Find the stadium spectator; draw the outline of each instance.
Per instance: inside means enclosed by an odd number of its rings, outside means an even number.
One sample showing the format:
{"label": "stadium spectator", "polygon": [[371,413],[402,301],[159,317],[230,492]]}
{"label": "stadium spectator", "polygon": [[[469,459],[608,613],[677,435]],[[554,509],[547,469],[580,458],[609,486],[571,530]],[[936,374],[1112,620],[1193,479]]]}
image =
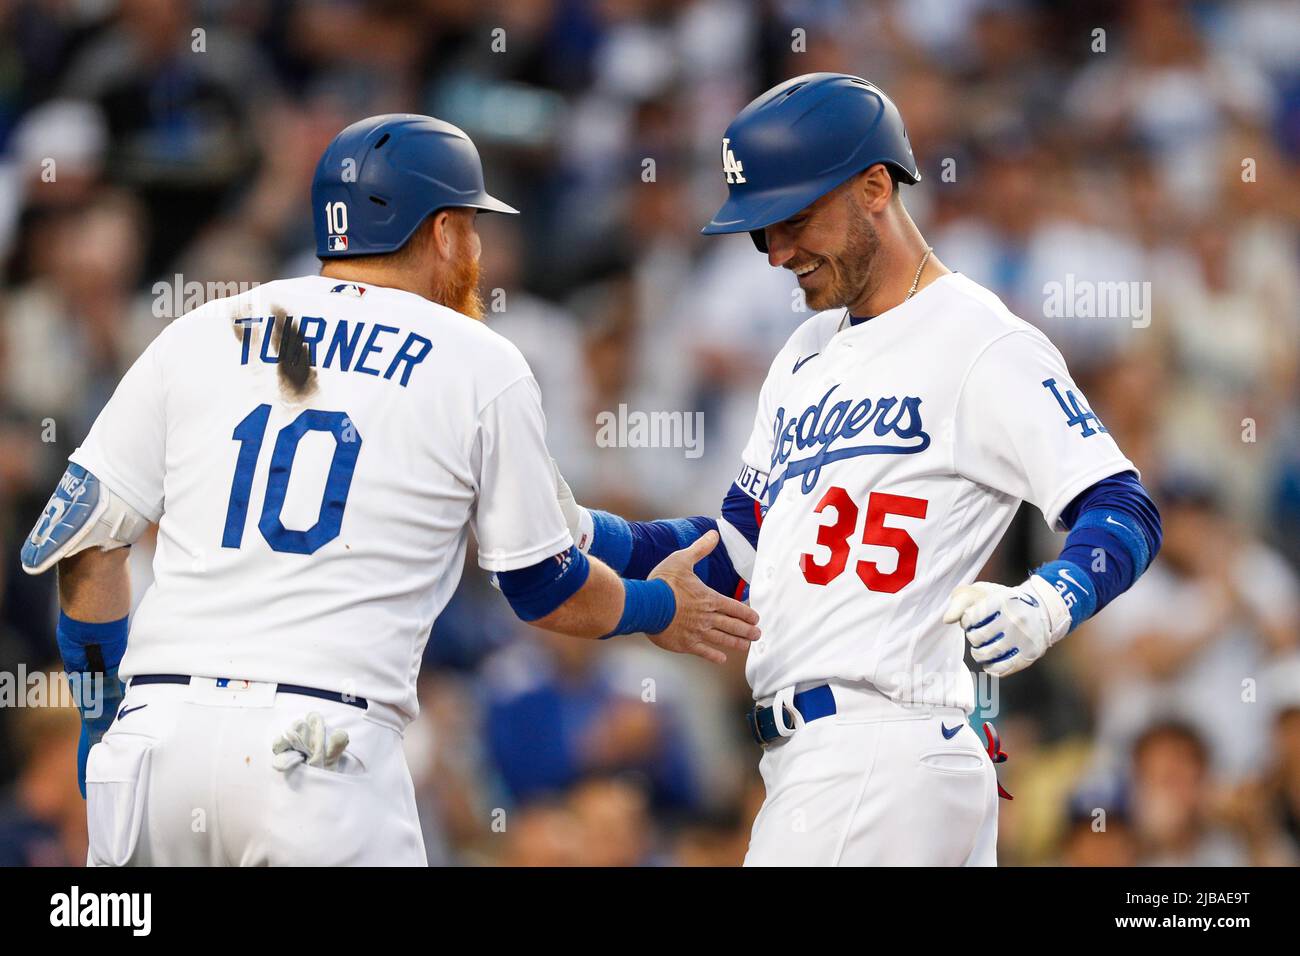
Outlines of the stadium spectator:
{"label": "stadium spectator", "polygon": [[[697,232],[722,197],[718,136],[739,108],[774,82],[819,68],[855,72],[882,84],[902,108],[924,177],[904,199],[944,262],[986,284],[1060,345],[1098,414],[1159,493],[1166,543],[1152,570],[1045,663],[998,686],[994,709],[1011,761],[999,771],[1017,800],[1003,806],[1005,863],[1300,862],[1300,674],[1292,668],[1300,619],[1300,197],[1300,12],[1285,0],[1089,5],[881,0],[866,18],[856,4],[713,0],[513,3],[502,0],[56,3],[2,0],[0,18],[0,542],[0,668],[9,673],[55,654],[52,579],[21,576],[13,556],[54,480],[120,376],[198,282],[206,298],[234,285],[316,272],[307,188],[322,145],[354,118],[382,112],[431,112],[467,129],[481,148],[490,179],[522,217],[480,217],[487,320],[522,348],[540,383],[553,452],[582,503],[638,517],[712,512],[732,478],[768,362],[805,313],[789,272],[771,269],[743,235],[705,243]],[[590,645],[523,638],[485,576],[472,567],[432,633],[407,748],[432,863],[525,865],[738,863],[755,809],[757,750],[744,734],[743,660],[713,669],[650,661],[636,638]],[[85,853],[66,711],[0,711],[0,786],[5,786],[0,861],[80,862]],[[596,414],[632,411],[703,413],[703,450],[598,446]],[[1060,545],[1025,508],[991,562],[1009,578],[1055,554]],[[1097,293],[1105,282],[1137,282],[1119,314],[1055,307],[1049,290],[1067,283]],[[150,580],[151,535],[130,556],[136,602]],[[1093,796],[1084,784],[1127,777],[1133,757],[1130,798]]]}

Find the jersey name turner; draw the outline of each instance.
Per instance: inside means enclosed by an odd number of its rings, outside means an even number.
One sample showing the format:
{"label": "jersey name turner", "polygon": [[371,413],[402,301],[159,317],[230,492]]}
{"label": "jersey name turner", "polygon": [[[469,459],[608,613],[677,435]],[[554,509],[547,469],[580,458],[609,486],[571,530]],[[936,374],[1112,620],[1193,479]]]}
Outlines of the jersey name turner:
{"label": "jersey name turner", "polygon": [[[296,322],[299,343],[307,348],[311,365],[316,368],[355,372],[395,380],[403,387],[407,386],[412,372],[428,355],[433,346],[430,339],[418,333],[379,323],[370,323],[367,335],[367,322],[311,316],[294,317],[282,314],[269,316],[241,316],[233,319],[241,338],[240,364],[247,365],[253,353],[253,341],[259,337],[262,343],[256,354],[264,364],[277,364],[279,347],[272,345],[280,340],[286,322]],[[387,347],[398,340],[401,344],[395,349]],[[372,368],[367,362],[380,363]]]}
{"label": "jersey name turner", "polygon": [[[404,291],[310,276],[265,284],[241,295],[208,303],[170,324],[134,364],[72,458],[158,526],[153,581],[134,614],[121,675],[162,673],[300,684],[376,700],[411,716],[416,710],[415,680],[431,626],[457,586],[471,529],[477,539],[479,565],[494,572],[525,567],[565,550],[572,543],[555,495],[539,392],[526,362],[513,345],[477,321]],[[310,363],[278,363],[281,340],[308,352]]]}

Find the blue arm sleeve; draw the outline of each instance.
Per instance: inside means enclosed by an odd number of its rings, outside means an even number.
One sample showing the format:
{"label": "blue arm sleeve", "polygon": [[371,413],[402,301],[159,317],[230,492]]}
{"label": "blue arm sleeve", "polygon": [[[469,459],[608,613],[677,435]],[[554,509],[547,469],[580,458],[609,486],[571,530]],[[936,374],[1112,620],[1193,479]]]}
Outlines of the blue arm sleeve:
{"label": "blue arm sleeve", "polygon": [[[629,522],[617,515],[592,510],[594,533],[590,553],[606,563],[626,579],[643,580],[655,566],[670,554],[687,546],[709,531],[718,529],[718,520],[701,516],[643,522]],[[696,573],[706,585],[719,592],[734,597],[740,592],[742,581],[724,545],[720,543],[713,552],[695,567]],[[758,539],[759,515],[755,500],[733,483],[723,503],[721,515],[755,547]]]}
{"label": "blue arm sleeve", "polygon": [[1062,520],[1070,530],[1060,556],[1034,572],[1052,583],[1066,598],[1071,614],[1073,629],[1130,587],[1147,568],[1158,552],[1162,541],[1161,521],[1157,508],[1134,472],[1123,472],[1092,485],[1073,500],[1062,513]]}
{"label": "blue arm sleeve", "polygon": [[[567,551],[527,567],[498,573],[497,581],[512,609],[521,620],[531,622],[546,616],[568,600],[585,584],[590,574],[590,564],[586,556],[575,546]],[[651,582],[624,579],[624,607],[617,625],[604,638],[631,633],[657,633],[668,626],[676,612],[675,598],[668,583],[658,580]]]}
{"label": "blue arm sleeve", "polygon": [[89,751],[103,736],[114,720],[124,692],[118,673],[118,668],[126,648],[128,633],[128,616],[112,622],[95,623],[81,622],[69,617],[61,611],[56,629],[56,639],[68,677],[70,689],[82,718],[82,726],[78,749],[78,783],[83,798],[86,793],[85,781],[86,765]]}
{"label": "blue arm sleeve", "polygon": [[590,572],[590,566],[586,556],[575,546],[566,551],[527,567],[498,573],[497,580],[501,590],[516,615],[523,621],[534,621],[549,614],[570,598],[585,584]]}

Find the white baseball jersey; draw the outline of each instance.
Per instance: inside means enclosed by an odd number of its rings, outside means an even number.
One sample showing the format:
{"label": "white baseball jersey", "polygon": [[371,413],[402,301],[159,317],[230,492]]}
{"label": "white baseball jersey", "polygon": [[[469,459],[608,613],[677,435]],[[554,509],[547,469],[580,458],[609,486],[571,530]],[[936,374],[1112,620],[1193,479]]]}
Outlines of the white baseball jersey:
{"label": "white baseball jersey", "polygon": [[[71,456],[146,517],[159,522],[153,582],[136,611],[120,674],[165,673],[301,684],[377,700],[412,716],[417,711],[415,681],[430,628],[459,583],[469,527],[473,526],[481,567],[497,572],[528,566],[568,548],[572,541],[556,499],[538,387],[515,346],[477,321],[407,292],[316,275],[268,283],[239,296],[210,302],[170,324],[127,373],[80,448]],[[298,323],[313,366],[301,392],[290,386],[277,362],[282,313]]]}
{"label": "white baseball jersey", "polygon": [[869,682],[894,700],[974,709],[974,698],[961,627],[941,623],[951,589],[974,581],[1024,499],[1037,506],[1054,527],[1067,504],[1090,484],[1132,467],[1069,377],[1062,357],[1043,334],[1011,313],[994,294],[959,274],[946,274],[899,306],[854,327],[846,324],[844,310],[818,313],[803,324],[776,357],[763,388],[739,484],[768,507],[759,536],[749,600],[760,616],[763,635],[748,654],[747,675],[757,700],[800,682],[834,679]]}

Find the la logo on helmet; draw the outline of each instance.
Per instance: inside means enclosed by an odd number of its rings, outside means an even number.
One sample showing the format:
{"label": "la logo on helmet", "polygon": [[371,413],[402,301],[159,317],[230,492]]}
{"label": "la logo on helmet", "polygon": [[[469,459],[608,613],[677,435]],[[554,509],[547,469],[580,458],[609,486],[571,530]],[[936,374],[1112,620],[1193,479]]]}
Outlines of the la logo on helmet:
{"label": "la logo on helmet", "polygon": [[745,183],[746,179],[743,175],[743,164],[737,160],[733,151],[729,146],[730,138],[723,137],[721,150],[723,171],[726,175],[727,184]]}

